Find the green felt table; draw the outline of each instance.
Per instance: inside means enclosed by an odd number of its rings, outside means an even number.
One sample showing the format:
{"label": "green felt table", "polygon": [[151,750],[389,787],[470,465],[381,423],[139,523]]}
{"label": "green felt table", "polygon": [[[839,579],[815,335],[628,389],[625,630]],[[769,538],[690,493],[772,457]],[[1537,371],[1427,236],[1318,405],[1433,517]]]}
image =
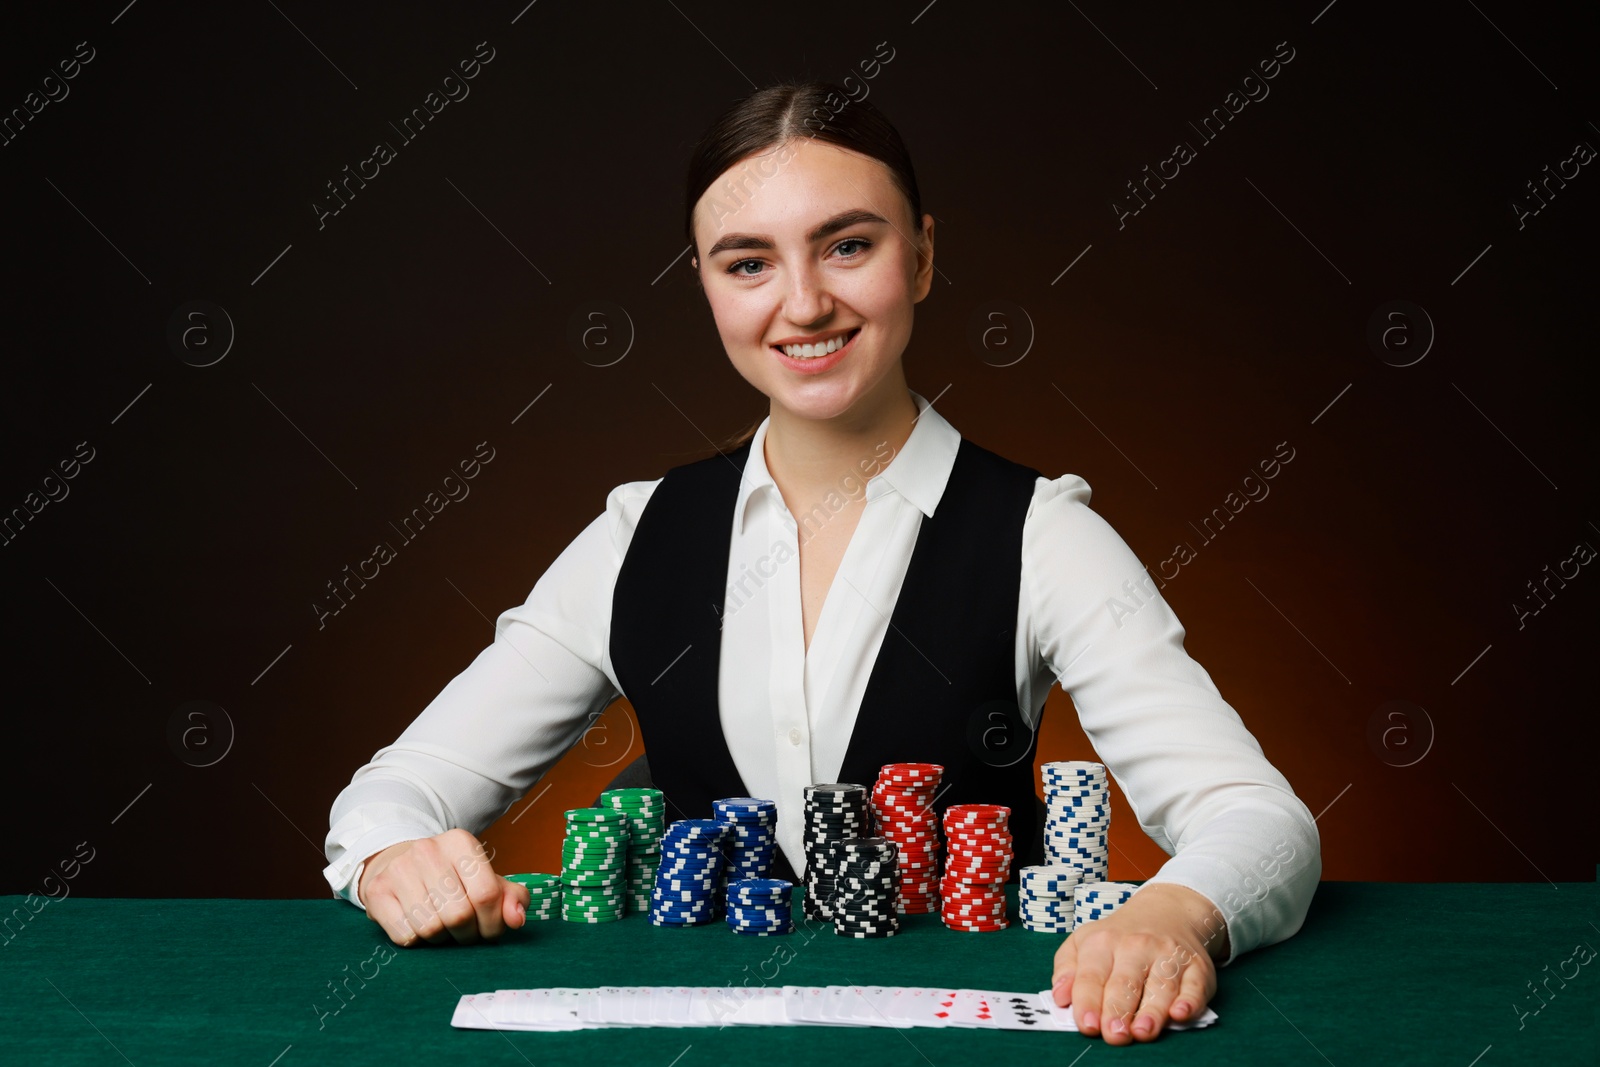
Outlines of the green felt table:
{"label": "green felt table", "polygon": [[[1216,1026],[1118,1050],[1075,1034],[805,1027],[645,1028],[559,1033],[466,1031],[448,1025],[459,994],[515,987],[742,983],[942,985],[1030,992],[1046,987],[1057,938],[1020,928],[980,935],[947,931],[931,916],[913,917],[896,938],[863,941],[839,938],[823,923],[786,938],[739,938],[720,925],[689,929],[656,929],[640,914],[597,926],[540,921],[491,945],[400,950],[385,964],[381,932],[358,909],[337,900],[68,899],[48,904],[0,946],[0,1064],[233,1064],[290,1067],[306,1064],[643,1064],[672,1067],[735,1063],[928,1064],[1014,1063],[1107,1064],[1116,1056],[1145,1063],[1400,1064],[1595,1063],[1599,1047],[1600,959],[1554,980],[1581,941],[1600,949],[1600,886],[1589,883],[1403,885],[1325,882],[1301,934],[1221,969]],[[329,987],[361,972],[374,977],[349,980],[344,1001],[334,999]],[[1530,981],[1544,990],[1544,1008],[1531,1013]],[[4,915],[22,906],[22,897],[0,897]]]}

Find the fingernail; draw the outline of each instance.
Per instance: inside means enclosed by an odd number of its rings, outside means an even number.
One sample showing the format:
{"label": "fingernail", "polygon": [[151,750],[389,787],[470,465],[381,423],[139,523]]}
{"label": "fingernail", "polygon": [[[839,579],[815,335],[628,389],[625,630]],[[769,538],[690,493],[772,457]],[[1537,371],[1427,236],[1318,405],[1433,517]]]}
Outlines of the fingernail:
{"label": "fingernail", "polygon": [[520,921],[525,921],[525,907],[522,903],[518,902],[515,907],[515,911]]}
{"label": "fingernail", "polygon": [[1071,978],[1070,974],[1064,974],[1054,980],[1052,990],[1062,990],[1070,986]]}
{"label": "fingernail", "polygon": [[1123,1020],[1119,1015],[1111,1019],[1108,1024],[1108,1029],[1114,1033],[1121,1033],[1125,1031],[1126,1026]]}
{"label": "fingernail", "polygon": [[1098,1014],[1092,1010],[1085,1013],[1083,1020],[1083,1025],[1085,1029],[1094,1029],[1098,1028],[1099,1022]]}
{"label": "fingernail", "polygon": [[1139,1016],[1135,1021],[1133,1027],[1134,1031],[1141,1035],[1148,1035],[1153,1029],[1154,1025],[1153,1020],[1145,1016]]}
{"label": "fingernail", "polygon": [[1180,1000],[1174,1003],[1171,1011],[1174,1016],[1182,1015],[1187,1016],[1191,1008],[1188,1003]]}

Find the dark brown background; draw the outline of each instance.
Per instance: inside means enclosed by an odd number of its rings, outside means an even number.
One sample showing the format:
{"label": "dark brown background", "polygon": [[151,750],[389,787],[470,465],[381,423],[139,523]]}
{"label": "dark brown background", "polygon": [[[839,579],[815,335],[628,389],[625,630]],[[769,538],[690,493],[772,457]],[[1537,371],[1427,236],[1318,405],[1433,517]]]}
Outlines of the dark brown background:
{"label": "dark brown background", "polygon": [[[118,1],[7,14],[0,106],[12,108],[82,39],[98,54],[0,155],[7,210],[1,509],[15,508],[83,440],[96,457],[0,554],[7,621],[7,839],[0,892],[29,892],[83,840],[97,850],[75,891],[103,895],[323,895],[321,842],[335,793],[466,664],[618,482],[655,477],[762,414],[765,401],[732,372],[681,252],[681,175],[691,141],[728,102],[778,77],[846,78],[886,40],[896,56],[868,85],[908,140],[937,230],[939,276],[905,357],[908,377],[968,438],[1047,473],[1083,475],[1098,509],[1152,568],[1186,540],[1199,554],[1165,590],[1199,659],[1315,813],[1329,879],[1588,881],[1595,873],[1592,658],[1597,574],[1588,566],[1520,629],[1512,606],[1530,581],[1600,536],[1593,458],[1593,253],[1600,178],[1589,165],[1520,230],[1510,201],[1581,140],[1597,146],[1592,26],[1566,5],[1431,5],[1427,14],[1366,2],[1228,5],[814,4],[795,12],[704,3],[435,5],[180,7]],[[488,837],[505,869],[553,868],[561,808],[585,802],[638,745],[622,703]],[[344,612],[319,631],[311,602],[485,439],[497,458]],[[496,58],[348,207],[319,231],[310,203],[483,40]],[[1119,230],[1110,203],[1283,40],[1296,57],[1144,211]],[[223,306],[238,334],[226,359],[190,367],[167,343],[168,320],[191,299]],[[1424,307],[1438,336],[1420,363],[1392,367],[1366,339],[1373,312],[1395,299]],[[1282,440],[1296,458],[1213,544],[1191,530]],[[1036,336],[1020,363],[969,347],[967,330],[996,299],[1024,309]],[[592,299],[623,307],[635,333],[626,359],[569,345],[568,323]],[[1145,877],[1162,861],[1118,796],[1113,877]],[[1090,756],[1064,693],[1048,708],[1042,758]],[[186,749],[169,741],[168,722],[193,699],[221,707]]]}

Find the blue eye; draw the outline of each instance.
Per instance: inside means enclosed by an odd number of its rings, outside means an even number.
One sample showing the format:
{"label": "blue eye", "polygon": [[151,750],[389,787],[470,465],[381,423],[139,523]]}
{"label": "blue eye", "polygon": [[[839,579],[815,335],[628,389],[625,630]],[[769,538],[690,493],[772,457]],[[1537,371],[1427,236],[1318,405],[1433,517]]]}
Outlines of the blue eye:
{"label": "blue eye", "polygon": [[[725,270],[725,274],[751,278],[757,277],[764,262],[758,259],[742,259],[731,264]],[[861,251],[846,255],[842,258],[857,258],[872,246],[872,242],[863,238],[849,238],[841,241],[833,250],[838,252],[848,246],[860,246]],[[753,272],[748,272],[742,269],[747,265],[753,265],[758,269]]]}

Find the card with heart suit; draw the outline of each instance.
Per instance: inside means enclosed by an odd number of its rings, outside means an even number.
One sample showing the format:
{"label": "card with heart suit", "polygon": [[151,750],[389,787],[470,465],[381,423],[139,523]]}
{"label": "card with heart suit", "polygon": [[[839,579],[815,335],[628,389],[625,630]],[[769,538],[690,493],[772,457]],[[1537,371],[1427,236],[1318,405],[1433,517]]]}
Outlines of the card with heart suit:
{"label": "card with heart suit", "polygon": [[[688,1027],[829,1025],[854,1027],[1000,1029],[1018,1031],[1077,1032],[1071,1008],[1056,1007],[1050,992],[1020,993],[948,988],[840,985],[836,986],[704,987],[607,986],[589,989],[563,987],[505,990],[461,996],[451,1022],[457,1028],[544,1031],[563,1031],[630,1026]],[[1207,1027],[1218,1020],[1209,1008],[1200,1018],[1186,1023],[1169,1023],[1167,1029],[1178,1031]]]}

